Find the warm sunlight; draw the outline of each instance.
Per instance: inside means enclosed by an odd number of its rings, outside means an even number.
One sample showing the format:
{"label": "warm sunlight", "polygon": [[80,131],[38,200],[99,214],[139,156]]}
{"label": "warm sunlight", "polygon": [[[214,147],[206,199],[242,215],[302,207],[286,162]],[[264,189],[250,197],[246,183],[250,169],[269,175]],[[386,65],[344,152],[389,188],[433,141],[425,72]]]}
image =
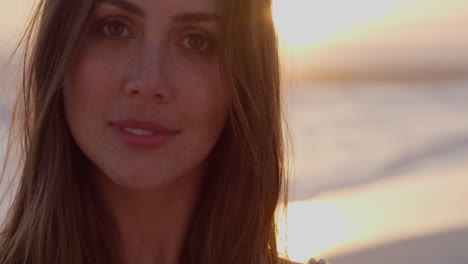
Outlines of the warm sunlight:
{"label": "warm sunlight", "polygon": [[402,0],[356,0],[352,1],[332,0],[323,1],[311,0],[274,0],[273,5],[274,20],[281,40],[286,46],[300,47],[315,44],[344,30],[352,29],[354,27],[377,21],[384,18],[396,10]]}
{"label": "warm sunlight", "polygon": [[287,238],[282,239],[286,241],[279,241],[278,245],[281,252],[287,251],[291,259],[302,262],[311,257],[320,257],[324,251],[349,238],[353,230],[349,218],[342,209],[338,208],[335,204],[329,203],[326,201],[318,202],[302,202],[289,204],[288,213],[287,228],[284,221],[280,221],[278,225],[279,233],[283,235],[287,233]]}
{"label": "warm sunlight", "polygon": [[[421,236],[466,226],[468,219],[468,212],[460,210],[459,204],[466,204],[468,200],[463,189],[468,183],[468,178],[462,176],[468,167],[464,166],[460,168],[448,168],[437,170],[433,168],[422,170],[415,174],[409,173],[400,177],[385,179],[351,188],[323,194],[310,200],[295,202],[291,203],[288,210],[287,229],[284,221],[278,221],[279,234],[283,236],[278,242],[280,251],[284,252],[287,244],[288,255],[293,261],[303,262],[312,257],[319,258],[328,258],[334,255],[354,251],[408,238]],[[283,238],[287,233],[287,239]],[[427,218],[428,212],[431,216]]]}

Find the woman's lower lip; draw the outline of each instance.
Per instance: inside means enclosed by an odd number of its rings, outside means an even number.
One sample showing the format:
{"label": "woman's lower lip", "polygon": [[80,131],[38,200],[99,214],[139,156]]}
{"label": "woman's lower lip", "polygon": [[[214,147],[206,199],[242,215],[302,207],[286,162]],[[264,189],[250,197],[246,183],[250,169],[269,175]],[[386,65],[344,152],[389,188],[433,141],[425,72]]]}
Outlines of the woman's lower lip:
{"label": "woman's lower lip", "polygon": [[150,150],[158,148],[161,146],[177,134],[156,134],[148,136],[142,136],[136,135],[126,131],[121,127],[111,126],[118,139],[128,147],[132,149],[143,150]]}

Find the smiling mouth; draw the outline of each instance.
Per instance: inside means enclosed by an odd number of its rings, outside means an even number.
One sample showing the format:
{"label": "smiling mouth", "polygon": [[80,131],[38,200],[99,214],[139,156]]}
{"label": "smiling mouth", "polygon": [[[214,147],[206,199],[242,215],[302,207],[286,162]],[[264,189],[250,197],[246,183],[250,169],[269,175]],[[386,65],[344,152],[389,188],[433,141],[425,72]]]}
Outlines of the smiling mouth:
{"label": "smiling mouth", "polygon": [[175,136],[181,132],[181,131],[168,128],[156,122],[145,122],[132,119],[109,123],[112,129],[119,140],[124,145],[129,148],[139,150],[149,150],[159,148]]}
{"label": "smiling mouth", "polygon": [[129,133],[139,136],[148,136],[155,135],[155,133],[147,130],[139,129],[130,128],[124,127],[123,130]]}
{"label": "smiling mouth", "polygon": [[141,121],[134,119],[128,119],[114,122],[110,122],[110,125],[123,129],[127,132],[137,135],[143,136],[147,136],[157,134],[175,134],[180,132],[180,131],[166,127],[159,123],[154,121]]}

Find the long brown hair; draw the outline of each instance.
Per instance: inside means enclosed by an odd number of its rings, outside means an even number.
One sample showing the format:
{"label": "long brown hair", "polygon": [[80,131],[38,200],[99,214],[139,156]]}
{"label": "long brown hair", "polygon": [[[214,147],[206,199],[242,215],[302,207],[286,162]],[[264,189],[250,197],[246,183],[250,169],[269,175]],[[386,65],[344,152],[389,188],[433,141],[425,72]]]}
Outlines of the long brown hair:
{"label": "long brown hair", "polygon": [[[115,255],[117,245],[112,245],[110,237],[117,235],[111,220],[87,177],[77,177],[86,173],[89,162],[76,145],[67,127],[62,104],[62,83],[74,60],[86,33],[96,0],[67,1],[59,0],[39,0],[35,13],[22,40],[25,47],[23,85],[15,108],[12,127],[20,127],[20,172],[18,176],[18,188],[0,238],[0,263],[37,263],[41,264],[62,263],[74,264],[89,263],[119,263],[119,256]],[[229,92],[231,107],[227,123],[210,157],[209,165],[200,194],[196,212],[185,243],[181,258],[184,263],[205,264],[278,263],[277,232],[275,221],[275,211],[281,203],[287,204],[287,180],[283,144],[283,124],[281,108],[280,78],[277,41],[273,23],[270,0],[224,0],[223,29],[223,42],[220,46],[220,70]],[[10,130],[10,143],[14,140],[15,133]]]}

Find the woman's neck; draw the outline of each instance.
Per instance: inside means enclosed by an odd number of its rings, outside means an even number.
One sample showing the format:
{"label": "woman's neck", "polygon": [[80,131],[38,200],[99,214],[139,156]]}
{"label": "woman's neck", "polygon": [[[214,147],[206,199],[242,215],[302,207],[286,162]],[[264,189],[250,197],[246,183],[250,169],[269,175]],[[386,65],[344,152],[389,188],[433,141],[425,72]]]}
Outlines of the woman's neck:
{"label": "woman's neck", "polygon": [[116,184],[104,175],[98,176],[98,189],[107,204],[110,208],[121,240],[123,264],[178,264],[180,255],[192,218],[196,204],[203,175],[202,170],[198,171],[180,178],[175,182],[158,190],[146,191],[130,190]]}

